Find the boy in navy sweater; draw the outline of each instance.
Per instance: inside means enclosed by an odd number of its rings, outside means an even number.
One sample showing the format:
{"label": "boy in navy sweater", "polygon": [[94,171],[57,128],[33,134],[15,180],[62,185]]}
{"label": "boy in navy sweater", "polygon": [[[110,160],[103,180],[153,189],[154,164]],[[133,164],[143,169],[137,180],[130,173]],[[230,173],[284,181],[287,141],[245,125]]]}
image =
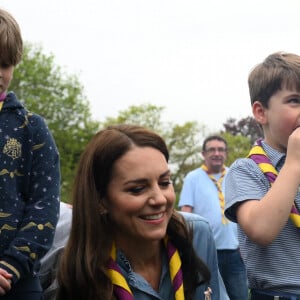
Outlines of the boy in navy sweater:
{"label": "boy in navy sweater", "polygon": [[13,76],[14,67],[21,61],[23,45],[20,29],[14,18],[4,10],[0,9],[0,293],[1,299],[28,300],[42,299],[42,291],[37,274],[39,270],[39,261],[51,247],[59,214],[59,201],[60,179],[59,155],[54,140],[44,120],[38,115],[27,111],[19,101],[14,93],[7,91]]}

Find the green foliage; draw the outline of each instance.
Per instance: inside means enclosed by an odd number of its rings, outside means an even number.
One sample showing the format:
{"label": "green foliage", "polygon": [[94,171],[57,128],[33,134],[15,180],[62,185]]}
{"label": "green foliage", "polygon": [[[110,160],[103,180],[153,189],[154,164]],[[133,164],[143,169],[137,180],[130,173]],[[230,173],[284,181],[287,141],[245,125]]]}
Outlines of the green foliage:
{"label": "green foliage", "polygon": [[247,156],[249,152],[251,147],[255,141],[263,136],[263,134],[260,126],[253,117],[248,116],[248,117],[237,120],[233,118],[229,118],[223,125],[225,129],[225,131],[220,132],[228,142],[229,150],[228,154],[227,165],[230,165],[238,158]]}
{"label": "green foliage", "polygon": [[227,141],[228,147],[228,153],[226,163],[227,166],[230,166],[235,160],[239,158],[246,157],[251,149],[251,144],[252,146],[251,140],[247,137],[241,135],[237,135],[235,136],[228,132],[226,132],[221,134],[225,139]]}
{"label": "green foliage", "polygon": [[149,104],[143,104],[139,106],[131,106],[126,110],[119,112],[119,115],[115,118],[108,117],[100,126],[103,127],[114,124],[119,124],[128,123],[143,126],[152,130],[160,134],[166,141],[170,154],[170,158],[169,163],[172,170],[172,177],[176,194],[178,195],[181,189],[184,176],[191,170],[195,168],[199,165],[200,146],[199,142],[205,135],[206,127],[196,122],[186,122],[185,124],[181,125],[174,124],[170,122],[164,124],[161,120],[162,114],[164,107],[159,107]]}
{"label": "green foliage", "polygon": [[10,87],[10,90],[14,91],[21,102],[25,103],[27,109],[39,114],[44,117],[55,139],[61,158],[61,169],[62,179],[61,186],[62,200],[66,202],[71,202],[71,187],[75,171],[79,157],[86,143],[97,130],[100,125],[96,122],[92,121],[89,105],[82,86],[79,82],[77,75],[68,75],[62,72],[61,68],[55,65],[53,55],[45,55],[40,46],[25,44],[23,59],[14,71],[14,78]]}
{"label": "green foliage", "polygon": [[200,166],[201,159],[200,154],[201,151],[200,146],[200,142],[203,137],[205,137],[206,131],[206,127],[202,125],[197,122],[193,121],[194,122],[187,122],[182,125],[175,125],[170,128],[170,132],[165,134],[166,136],[166,140],[170,154],[170,164],[172,168],[172,177],[175,190],[178,195],[181,190],[184,178],[188,172]]}
{"label": "green foliage", "polygon": [[142,126],[153,130],[157,132],[162,132],[162,127],[163,125],[161,121],[161,116],[164,110],[164,107],[155,106],[147,103],[136,106],[131,106],[127,109],[119,112],[118,116],[116,118],[108,117],[106,119],[101,125],[103,128],[109,125],[118,124],[123,124],[125,123],[130,124],[134,124]]}
{"label": "green foliage", "polygon": [[225,129],[225,132],[231,133],[232,135],[236,136],[240,135],[246,137],[250,140],[252,145],[259,137],[260,139],[263,135],[262,130],[260,126],[253,117],[247,116],[249,117],[244,118],[240,120],[237,120],[233,118],[229,118],[223,125]]}
{"label": "green foliage", "polygon": [[[77,76],[65,74],[59,66],[55,65],[53,55],[45,55],[42,48],[35,45],[25,44],[23,59],[14,71],[14,79],[9,89],[14,91],[20,100],[26,104],[27,109],[37,113],[44,117],[54,137],[61,156],[62,190],[62,201],[71,202],[71,188],[76,168],[81,152],[89,140],[98,130],[112,124],[130,123],[140,125],[156,131],[166,140],[170,153],[170,164],[175,191],[178,197],[182,187],[183,180],[187,173],[197,167],[202,163],[200,142],[207,136],[207,127],[195,121],[187,122],[181,125],[162,122],[163,107],[147,104],[143,104],[139,106],[131,106],[127,109],[119,112],[117,118],[107,117],[105,121],[100,123],[91,120],[89,103]],[[236,158],[246,156],[251,146],[251,140],[259,134],[251,118],[245,118],[236,123],[235,119],[230,119],[224,124],[225,132],[221,132],[228,142],[229,150],[227,165],[231,164]]]}

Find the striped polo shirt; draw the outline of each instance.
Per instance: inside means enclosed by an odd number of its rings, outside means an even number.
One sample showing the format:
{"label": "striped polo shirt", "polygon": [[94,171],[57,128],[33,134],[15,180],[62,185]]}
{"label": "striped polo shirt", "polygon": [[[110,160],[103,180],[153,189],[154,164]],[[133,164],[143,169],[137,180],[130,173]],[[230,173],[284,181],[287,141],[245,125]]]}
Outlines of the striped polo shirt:
{"label": "striped polo shirt", "polygon": [[[246,236],[242,229],[238,225],[238,236],[240,244],[241,253],[246,266],[249,283],[249,287],[252,288],[285,292],[300,294],[300,229],[296,227],[289,219],[286,225],[275,240],[269,246],[261,246],[254,243]],[[269,181],[254,161],[248,158],[242,158],[235,161],[230,168],[227,174],[226,181],[225,196],[226,202],[225,209],[225,213],[228,218],[236,222],[236,204],[249,199],[260,199],[266,194],[270,187]],[[280,171],[285,159],[285,153],[281,153],[271,147],[263,142],[262,145],[264,149],[277,171]],[[298,192],[295,200],[298,210],[300,206],[300,193]]]}

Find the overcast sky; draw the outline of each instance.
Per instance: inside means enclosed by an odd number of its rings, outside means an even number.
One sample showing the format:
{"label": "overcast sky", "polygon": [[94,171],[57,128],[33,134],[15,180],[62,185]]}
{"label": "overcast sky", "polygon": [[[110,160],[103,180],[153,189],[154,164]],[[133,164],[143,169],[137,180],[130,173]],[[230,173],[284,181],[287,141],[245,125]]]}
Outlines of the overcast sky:
{"label": "overcast sky", "polygon": [[54,54],[56,64],[61,66],[66,73],[78,75],[90,102],[93,118],[102,121],[107,117],[116,117],[120,110],[125,110],[131,105],[138,105],[148,103],[165,107],[164,119],[179,124],[187,121],[196,120],[204,124],[212,131],[221,129],[224,122],[231,117],[240,119],[251,115],[251,108],[248,94],[247,79],[249,71],[269,54],[278,51],[285,51],[300,54],[300,0],[294,0],[214,0],[207,1],[201,0],[105,0],[0,0],[0,7],[7,9],[15,16],[21,27],[24,40],[42,45],[44,52]]}

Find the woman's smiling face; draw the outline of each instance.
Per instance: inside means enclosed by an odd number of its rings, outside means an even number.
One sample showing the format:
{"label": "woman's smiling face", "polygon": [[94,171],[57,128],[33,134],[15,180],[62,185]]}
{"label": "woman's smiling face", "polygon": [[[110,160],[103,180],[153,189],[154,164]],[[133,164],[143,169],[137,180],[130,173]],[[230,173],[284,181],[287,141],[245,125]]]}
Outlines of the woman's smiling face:
{"label": "woman's smiling face", "polygon": [[107,203],[108,213],[115,226],[116,239],[126,240],[127,243],[139,243],[142,241],[157,241],[165,237],[168,223],[172,214],[176,198],[173,186],[170,177],[170,172],[167,161],[162,153],[156,149],[149,147],[137,147],[135,146],[119,159],[115,163],[113,167],[112,178],[108,186],[106,203]]}

